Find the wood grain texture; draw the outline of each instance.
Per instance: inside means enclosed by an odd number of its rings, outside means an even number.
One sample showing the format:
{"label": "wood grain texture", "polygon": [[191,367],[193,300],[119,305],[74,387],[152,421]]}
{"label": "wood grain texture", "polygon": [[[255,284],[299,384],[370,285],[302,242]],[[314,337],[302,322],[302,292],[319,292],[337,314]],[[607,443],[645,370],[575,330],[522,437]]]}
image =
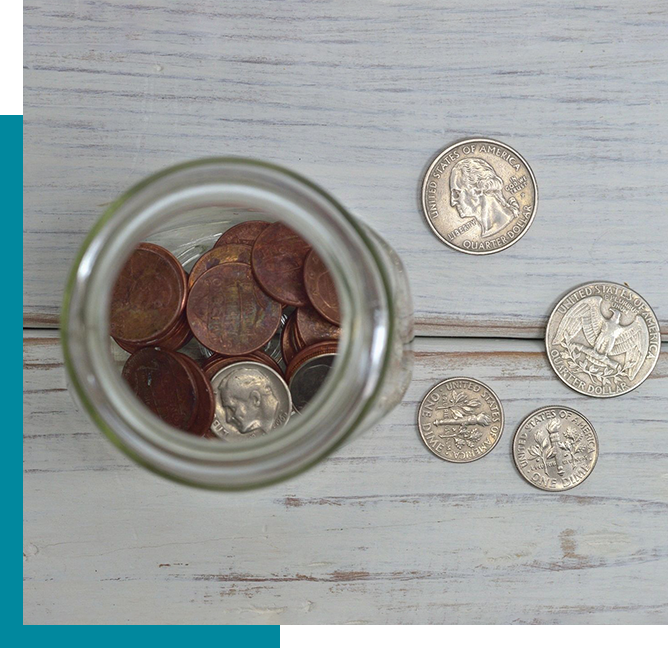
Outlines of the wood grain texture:
{"label": "wood grain texture", "polygon": [[[24,622],[31,623],[664,623],[668,622],[667,447],[668,347],[652,375],[638,390],[613,401],[590,399],[572,392],[554,377],[538,341],[418,340],[415,376],[404,402],[382,423],[309,472],[286,483],[255,492],[232,495],[199,491],[167,482],[132,464],[101,436],[83,414],[76,411],[66,390],[60,348],[53,332],[25,338],[24,519]],[[602,453],[592,476],[578,488],[560,495],[539,492],[521,479],[510,458],[511,439],[519,421],[538,405],[566,404],[584,413],[597,428]],[[507,424],[498,446],[485,458],[467,465],[451,465],[431,455],[418,437],[415,422],[418,401],[437,380],[463,374],[485,381],[498,393],[505,409]]]}
{"label": "wood grain texture", "polygon": [[[322,185],[387,239],[402,257],[412,281],[419,335],[540,337],[550,308],[565,291],[585,281],[605,279],[628,284],[650,301],[668,335],[667,178],[668,100],[668,6],[660,0],[642,0],[632,3],[520,2],[357,1],[219,2],[211,0],[124,2],[41,0],[25,4],[24,298],[27,325],[56,325],[65,273],[84,235],[107,204],[138,179],[165,166],[196,157],[231,154],[263,158],[291,167]],[[457,138],[480,135],[499,139],[516,148],[533,167],[540,189],[539,213],[524,240],[505,252],[482,259],[447,250],[430,232],[418,205],[418,187],[424,170],[436,153]]]}

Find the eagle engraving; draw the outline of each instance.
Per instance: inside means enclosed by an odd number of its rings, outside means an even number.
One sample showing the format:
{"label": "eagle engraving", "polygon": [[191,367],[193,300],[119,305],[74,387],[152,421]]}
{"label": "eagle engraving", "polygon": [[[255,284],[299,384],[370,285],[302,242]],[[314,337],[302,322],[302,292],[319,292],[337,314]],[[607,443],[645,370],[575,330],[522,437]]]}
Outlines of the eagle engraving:
{"label": "eagle engraving", "polygon": [[646,322],[637,314],[634,321],[627,325],[620,324],[621,311],[610,307],[612,315],[608,318],[602,313],[602,296],[592,296],[584,299],[566,313],[559,326],[554,340],[557,344],[563,341],[569,343],[581,330],[589,346],[597,357],[608,364],[611,358],[625,354],[622,370],[627,371],[630,379],[634,379],[645,359],[649,346],[649,332]]}

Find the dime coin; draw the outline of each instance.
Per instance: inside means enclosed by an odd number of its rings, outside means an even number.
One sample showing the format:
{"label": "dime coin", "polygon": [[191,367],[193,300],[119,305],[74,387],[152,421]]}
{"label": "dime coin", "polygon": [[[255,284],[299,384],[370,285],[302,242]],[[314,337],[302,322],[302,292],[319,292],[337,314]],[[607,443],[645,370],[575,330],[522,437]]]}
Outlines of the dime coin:
{"label": "dime coin", "polygon": [[187,281],[185,272],[175,257],[165,249],[151,243],[141,243],[133,253],[121,270],[113,288],[110,307],[110,333],[116,340],[133,345],[144,345],[164,335],[176,324],[184,309],[187,291]]}
{"label": "dime coin", "polygon": [[214,246],[215,247],[231,243],[237,243],[252,246],[260,233],[271,224],[267,222],[254,220],[256,221],[245,221],[233,226],[223,233]]}
{"label": "dime coin", "polygon": [[223,355],[241,355],[262,347],[272,338],[278,327],[282,311],[281,305],[263,292],[254,280],[251,269],[247,264],[236,263],[218,265],[207,271],[196,281],[188,297],[187,310],[188,321],[195,337],[206,347]]}
{"label": "dime coin", "polygon": [[546,348],[549,360],[558,377],[567,385],[581,394],[603,398],[621,395],[635,389],[649,376],[657,362],[661,344],[659,323],[648,303],[636,292],[625,286],[609,282],[592,282],[574,289],[561,299],[550,316],[546,330]]}
{"label": "dime coin", "polygon": [[292,407],[291,397],[287,385],[280,375],[262,363],[244,361],[232,364],[220,370],[211,380],[216,402],[216,413],[211,429],[215,435],[227,441],[236,441],[263,436],[282,426],[288,421]]}
{"label": "dime coin", "polygon": [[337,354],[331,353],[323,353],[315,356],[304,362],[294,371],[289,384],[290,391],[294,408],[298,412],[302,412],[324,383],[335,360]]}
{"label": "dime coin", "polygon": [[321,341],[335,341],[339,339],[341,328],[322,318],[316,309],[310,306],[299,307],[296,311],[295,326],[295,333],[302,346],[309,346]]}
{"label": "dime coin", "polygon": [[420,434],[428,449],[441,459],[457,463],[465,463],[474,461],[486,455],[495,447],[501,436],[504,424],[504,415],[502,405],[496,394],[484,383],[470,378],[458,377],[445,380],[435,385],[424,397],[418,411],[418,426]]}
{"label": "dime coin", "polygon": [[537,185],[532,170],[519,153],[503,143],[488,139],[467,139],[444,149],[429,167],[422,185],[422,205],[427,222],[436,235],[447,245],[462,252],[478,255],[490,254],[507,248],[518,241],[526,232],[534,218],[538,199]]}
{"label": "dime coin", "polygon": [[197,409],[194,421],[190,426],[188,431],[196,435],[206,437],[211,436],[210,431],[211,426],[215,413],[215,399],[211,384],[204,374],[202,370],[192,358],[180,353],[174,353],[175,358],[190,370],[195,382],[197,393]]}
{"label": "dime coin", "polygon": [[122,376],[139,399],[157,416],[165,422],[180,430],[187,431],[195,420],[198,404],[197,387],[190,371],[176,359],[172,353],[155,348],[146,347],[131,355],[127,360],[122,371]]}
{"label": "dime coin", "polygon": [[263,290],[274,299],[286,305],[293,306],[306,306],[309,302],[304,283],[304,265],[306,257],[310,251],[310,245],[295,232],[281,223],[277,222],[264,229],[254,243],[252,253],[252,265],[254,276]]}
{"label": "dime coin", "polygon": [[316,252],[312,250],[306,258],[304,266],[304,281],[307,294],[312,304],[320,315],[335,325],[340,325],[340,312],[336,287],[329,271]]}
{"label": "dime coin", "polygon": [[580,413],[570,408],[558,406],[551,406],[541,408],[533,412],[520,424],[514,437],[512,447],[514,461],[522,477],[535,487],[552,492],[561,492],[572,488],[583,482],[591,473],[597,461],[599,450],[597,435],[591,423]]}
{"label": "dime coin", "polygon": [[192,269],[188,278],[188,286],[190,290],[197,279],[206,271],[220,264],[235,262],[250,264],[251,252],[252,248],[248,245],[238,244],[222,244],[215,247],[201,256]]}

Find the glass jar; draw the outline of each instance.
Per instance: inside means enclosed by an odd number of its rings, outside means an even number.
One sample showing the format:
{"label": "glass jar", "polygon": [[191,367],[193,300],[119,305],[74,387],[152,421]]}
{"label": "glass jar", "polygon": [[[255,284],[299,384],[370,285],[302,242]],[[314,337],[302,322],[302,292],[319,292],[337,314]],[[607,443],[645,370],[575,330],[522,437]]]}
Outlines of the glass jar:
{"label": "glass jar", "polygon": [[[413,314],[408,281],[399,257],[379,236],[347,212],[337,201],[311,182],[278,166],[248,159],[218,158],[194,161],[166,169],[140,182],[111,204],[92,229],[79,252],[66,285],[62,317],[62,343],[70,390],[98,427],[127,454],[146,467],[172,479],[200,486],[224,489],[251,488],[284,479],[315,464],[343,442],[375,423],[401,400],[412,375]],[[334,278],[342,313],[342,332],[336,361],[323,386],[302,414],[294,415],[284,427],[262,437],[235,444],[198,438],[175,430],[152,414],[134,395],[121,378],[109,335],[110,294],[117,274],[139,241],[154,242],[172,251],[187,269],[230,225],[246,220],[282,221],[303,236],[318,252]]]}

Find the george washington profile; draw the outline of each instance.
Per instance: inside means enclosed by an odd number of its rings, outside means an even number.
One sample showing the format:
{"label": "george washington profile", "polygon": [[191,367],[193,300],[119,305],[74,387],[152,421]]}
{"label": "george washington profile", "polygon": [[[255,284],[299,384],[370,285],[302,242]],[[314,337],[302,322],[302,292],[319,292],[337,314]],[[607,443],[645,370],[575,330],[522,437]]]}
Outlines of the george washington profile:
{"label": "george washington profile", "polygon": [[450,204],[457,209],[459,216],[463,219],[475,218],[481,228],[481,234],[483,238],[497,234],[519,215],[520,209],[516,200],[511,197],[508,201],[503,195],[503,181],[496,173],[493,167],[482,158],[466,158],[453,165],[450,177]]}

